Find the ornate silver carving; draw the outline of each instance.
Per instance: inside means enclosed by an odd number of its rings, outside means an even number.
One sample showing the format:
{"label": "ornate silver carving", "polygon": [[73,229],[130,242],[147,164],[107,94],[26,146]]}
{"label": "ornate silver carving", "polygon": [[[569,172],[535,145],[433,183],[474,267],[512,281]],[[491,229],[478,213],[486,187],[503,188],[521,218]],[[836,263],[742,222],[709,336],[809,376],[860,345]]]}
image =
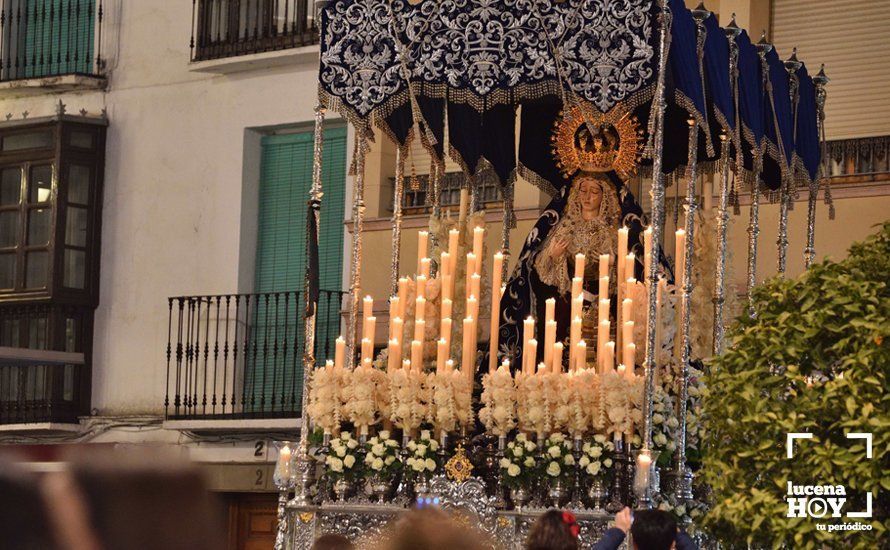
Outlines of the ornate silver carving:
{"label": "ornate silver carving", "polygon": [[[651,220],[653,253],[656,258],[661,241],[665,212],[665,196],[663,166],[664,120],[666,107],[665,90],[665,77],[667,60],[670,44],[671,12],[665,0],[659,2],[662,9],[660,33],[658,80],[653,107],[655,114],[655,126],[653,169],[653,180],[651,188],[652,216]],[[654,372],[656,365],[656,359],[657,275],[658,262],[653,260],[650,264],[649,273],[645,274],[648,285],[648,305],[645,360],[644,364],[645,376],[645,389],[643,407],[644,435],[643,445],[645,449],[652,449],[652,411],[654,388]]]}
{"label": "ornate silver carving", "polygon": [[397,146],[393,202],[392,235],[391,276],[391,295],[395,296],[398,292],[398,285],[401,245],[402,209],[404,198],[404,176],[405,156],[402,146]]}
{"label": "ornate silver carving", "polygon": [[716,257],[715,278],[714,309],[713,354],[718,356],[722,351],[725,331],[724,326],[724,316],[726,264],[728,245],[727,241],[728,225],[728,204],[730,171],[729,136],[724,134],[721,138],[721,156],[722,172],[720,181],[717,218],[717,242],[718,248]]}
{"label": "ornate silver carving", "polygon": [[472,477],[460,483],[453,482],[444,476],[436,476],[430,481],[429,488],[431,494],[439,497],[442,508],[471,516],[478,521],[478,526],[484,531],[494,535],[497,530],[497,520],[493,497],[487,494],[484,482],[480,478]]}

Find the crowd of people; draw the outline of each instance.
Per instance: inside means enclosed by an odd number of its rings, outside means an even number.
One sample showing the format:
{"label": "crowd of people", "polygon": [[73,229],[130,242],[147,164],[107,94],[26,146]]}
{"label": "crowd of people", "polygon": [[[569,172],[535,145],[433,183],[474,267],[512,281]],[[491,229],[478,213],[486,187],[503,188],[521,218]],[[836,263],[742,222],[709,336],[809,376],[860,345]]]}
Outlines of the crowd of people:
{"label": "crowd of people", "polygon": [[[585,547],[594,550],[618,550],[629,534],[631,541],[628,547],[634,550],[697,550],[697,546],[687,534],[679,529],[673,516],[661,510],[639,510],[635,511],[625,508],[615,516],[614,527],[608,528],[597,541],[583,540],[580,526],[572,512],[560,510],[549,510],[541,515],[531,528],[525,543],[525,550],[578,550]],[[485,550],[496,547],[484,534],[437,508],[424,508],[410,511],[394,523],[391,528],[375,545],[375,550]],[[325,534],[315,541],[312,550],[351,550],[355,547],[349,539],[339,534]]]}

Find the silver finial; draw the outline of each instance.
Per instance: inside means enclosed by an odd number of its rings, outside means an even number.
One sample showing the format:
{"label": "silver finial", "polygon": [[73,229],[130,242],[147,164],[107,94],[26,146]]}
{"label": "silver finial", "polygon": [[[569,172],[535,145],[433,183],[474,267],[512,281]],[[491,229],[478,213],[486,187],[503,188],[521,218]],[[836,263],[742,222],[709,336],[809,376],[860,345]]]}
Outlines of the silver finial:
{"label": "silver finial", "polygon": [[798,60],[797,55],[797,47],[793,47],[791,55],[784,63],[786,69],[790,72],[796,72],[803,64]]}
{"label": "silver finial", "polygon": [[711,16],[711,12],[705,7],[704,2],[700,2],[692,11],[692,16],[698,21],[703,21]]}
{"label": "silver finial", "polygon": [[760,38],[755,45],[759,52],[763,54],[769,53],[773,49],[773,45],[768,42],[766,36],[766,30],[763,30]]}
{"label": "silver finial", "polygon": [[736,14],[732,13],[731,19],[724,29],[724,31],[729,39],[732,40],[739,36],[742,30],[737,24],[736,19]]}
{"label": "silver finial", "polygon": [[826,65],[822,64],[818,73],[812,78],[816,86],[824,86],[830,82],[830,78],[826,76],[825,70],[825,66]]}

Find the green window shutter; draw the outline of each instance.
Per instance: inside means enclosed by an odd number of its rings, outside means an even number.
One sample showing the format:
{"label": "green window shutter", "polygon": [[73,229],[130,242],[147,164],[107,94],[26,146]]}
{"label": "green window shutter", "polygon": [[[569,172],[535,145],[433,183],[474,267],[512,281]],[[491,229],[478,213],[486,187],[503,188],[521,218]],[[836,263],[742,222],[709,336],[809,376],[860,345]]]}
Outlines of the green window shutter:
{"label": "green window shutter", "polygon": [[[280,411],[298,411],[302,388],[303,298],[306,264],[306,218],[312,172],[313,146],[312,131],[294,134],[267,136],[261,140],[262,153],[258,211],[258,236],[256,252],[255,292],[260,295],[249,321],[256,353],[249,356],[246,378],[247,411],[259,414]],[[341,287],[343,263],[343,231],[346,167],[346,128],[333,128],[325,131],[322,174],[324,194],[319,235],[319,258],[321,295],[317,325],[318,339],[315,352],[319,362],[327,359],[327,344],[339,331],[339,309],[338,294],[331,301],[326,291],[338,291]],[[301,292],[299,304],[280,293]],[[298,357],[293,354],[294,338],[298,344]],[[274,348],[277,341],[280,345],[276,354]]]}
{"label": "green window shutter", "polygon": [[25,77],[36,77],[76,73],[89,74],[93,72],[94,40],[96,9],[96,0],[23,0],[23,6],[25,19],[24,36],[19,37],[19,44],[24,44],[24,55],[23,64]]}

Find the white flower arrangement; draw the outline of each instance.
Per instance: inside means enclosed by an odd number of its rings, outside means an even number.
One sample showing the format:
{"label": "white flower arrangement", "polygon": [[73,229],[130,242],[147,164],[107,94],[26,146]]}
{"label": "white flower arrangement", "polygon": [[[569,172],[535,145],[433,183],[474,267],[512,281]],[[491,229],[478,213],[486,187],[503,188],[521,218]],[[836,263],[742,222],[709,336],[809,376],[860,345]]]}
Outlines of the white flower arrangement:
{"label": "white flower arrangement", "polygon": [[517,390],[513,376],[506,367],[502,365],[495,372],[483,375],[483,390],[481,398],[483,406],[479,413],[480,419],[490,433],[499,436],[506,436],[516,425],[516,414]]}
{"label": "white flower arrangement", "polygon": [[421,430],[418,438],[410,440],[407,444],[408,456],[405,462],[405,470],[407,475],[413,479],[425,473],[434,473],[438,467],[438,461],[436,453],[439,448],[439,443],[432,436],[430,430]]}
{"label": "white flower arrangement", "polygon": [[430,379],[432,391],[432,422],[438,431],[450,432],[454,431],[457,426],[458,421],[457,408],[454,397],[454,390],[452,382],[453,378],[451,373],[444,372],[430,373]]}
{"label": "white flower arrangement", "polygon": [[572,442],[563,433],[553,433],[543,442],[543,473],[548,477],[552,479],[567,479],[574,472],[575,461],[572,451]]}
{"label": "white flower arrangement", "polygon": [[653,449],[660,451],[658,458],[660,464],[667,464],[676,448],[675,429],[678,424],[675,417],[674,399],[663,386],[663,380],[656,380],[653,395],[652,434]]}
{"label": "white flower arrangement", "polygon": [[325,469],[328,475],[337,479],[355,479],[361,475],[361,464],[358,463],[358,455],[357,450],[359,446],[357,441],[353,438],[350,432],[342,432],[339,437],[331,439],[329,452],[325,459]]}
{"label": "white flower arrangement", "polygon": [[632,399],[629,394],[631,384],[628,379],[620,375],[615,370],[601,376],[602,391],[606,418],[606,433],[611,434],[626,434],[632,429]]}
{"label": "white flower arrangement", "polygon": [[600,376],[592,369],[585,369],[570,375],[571,381],[570,385],[571,401],[574,412],[567,430],[574,435],[580,435],[595,430],[602,431],[605,421],[605,415],[601,414],[603,401],[600,389],[601,383]]}
{"label": "white flower arrangement", "polygon": [[307,409],[307,414],[312,421],[327,434],[336,433],[339,428],[341,419],[340,394],[340,384],[341,378],[331,364],[314,368],[309,387],[309,395]]}
{"label": "white flower arrangement", "polygon": [[596,434],[592,440],[584,442],[582,446],[582,454],[579,460],[579,465],[582,469],[583,474],[591,479],[605,479],[609,477],[612,471],[614,464],[614,444],[604,434]]}
{"label": "white flower arrangement", "polygon": [[345,406],[348,418],[355,426],[365,429],[377,422],[379,411],[377,399],[377,385],[380,371],[372,368],[359,367],[349,371],[349,391],[345,394],[347,398]]}
{"label": "white flower arrangement", "polygon": [[377,435],[372,437],[367,440],[365,448],[365,467],[369,473],[382,477],[384,479],[390,479],[398,472],[402,465],[399,455],[399,451],[398,442],[390,437],[390,432],[386,430],[381,430]]}
{"label": "white flower arrangement", "polygon": [[415,370],[399,368],[388,373],[391,403],[389,417],[395,426],[406,432],[412,431],[419,427],[428,415],[426,402],[423,398],[425,375]]}
{"label": "white flower arrangement", "polygon": [[558,373],[548,373],[541,376],[543,380],[543,388],[544,398],[547,404],[551,424],[550,429],[554,431],[567,431],[576,411],[573,406],[571,389],[573,380],[572,372],[568,374]]}
{"label": "white flower arrangement", "polygon": [[499,467],[501,471],[503,482],[509,488],[529,487],[534,482],[539,470],[538,445],[534,442],[528,439],[524,433],[518,433],[514,440],[508,442],[505,448],[504,455],[500,460]]}
{"label": "white flower arrangement", "polygon": [[545,397],[543,380],[543,376],[517,374],[516,382],[518,391],[517,414],[519,428],[524,431],[542,434],[549,432],[551,424],[550,411]]}

